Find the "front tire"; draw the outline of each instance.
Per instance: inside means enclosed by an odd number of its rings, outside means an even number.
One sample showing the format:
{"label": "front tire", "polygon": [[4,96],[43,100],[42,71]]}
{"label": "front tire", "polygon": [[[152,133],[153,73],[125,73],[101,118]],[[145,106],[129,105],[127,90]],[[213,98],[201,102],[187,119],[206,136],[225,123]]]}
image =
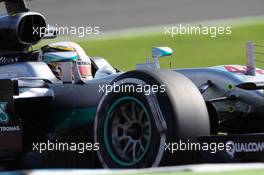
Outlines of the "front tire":
{"label": "front tire", "polygon": [[[161,165],[169,165],[177,163],[188,163],[188,161],[193,160],[193,154],[188,152],[178,152],[173,155],[164,151],[166,142],[175,142],[181,139],[194,141],[197,136],[206,135],[210,134],[210,127],[208,114],[204,100],[199,91],[189,79],[182,75],[172,71],[150,70],[133,71],[123,74],[113,81],[112,85],[116,85],[121,86],[128,85],[132,87],[145,86],[152,87],[156,84],[159,88],[164,85],[166,87],[164,92],[160,92],[155,93],[151,91],[147,94],[144,92],[127,92],[120,91],[104,94],[98,107],[97,115],[95,121],[95,142],[100,143],[100,148],[98,152],[99,159],[104,167],[113,168],[136,168],[151,167]],[[144,120],[138,120],[142,115]]]}
{"label": "front tire", "polygon": [[[95,142],[100,144],[100,149],[98,153],[100,159],[104,167],[119,168],[134,168],[143,167],[158,166],[164,150],[163,146],[165,142],[165,132],[158,132],[153,116],[152,111],[156,109],[149,105],[149,100],[139,94],[129,93],[113,94],[108,96],[100,106],[107,106],[106,108],[102,107],[97,116],[103,116],[105,117],[101,120],[97,117],[98,120],[95,121],[95,127],[97,132],[95,134]],[[112,105],[110,101],[113,101]]]}

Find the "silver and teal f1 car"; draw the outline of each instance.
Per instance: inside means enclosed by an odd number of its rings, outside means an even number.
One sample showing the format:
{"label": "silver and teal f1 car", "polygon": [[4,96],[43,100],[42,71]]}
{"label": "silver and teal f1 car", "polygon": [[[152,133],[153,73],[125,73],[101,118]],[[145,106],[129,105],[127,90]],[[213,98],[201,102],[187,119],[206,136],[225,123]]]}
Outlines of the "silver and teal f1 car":
{"label": "silver and teal f1 car", "polygon": [[[31,51],[30,47],[46,37],[45,32],[40,35],[34,34],[34,29],[46,27],[46,20],[41,14],[29,11],[23,0],[1,0],[6,4],[7,14],[0,17],[0,165],[15,168],[41,167],[52,168],[74,168],[78,167],[87,168],[99,167],[118,168],[137,168],[200,162],[263,161],[263,150],[258,145],[263,143],[264,119],[264,70],[255,68],[253,56],[253,43],[248,43],[248,51],[247,66],[233,65],[227,65],[203,68],[196,68],[160,70],[158,61],[160,57],[171,55],[173,51],[166,47],[153,48],[152,53],[155,62],[148,61],[144,64],[138,64],[136,70],[125,72],[121,72],[111,66],[104,58],[90,57],[90,62],[80,62],[79,58],[83,56],[87,57],[79,47],[69,48],[66,42]],[[168,146],[179,141],[191,143],[212,142],[230,143],[230,149],[223,150],[213,154],[197,150],[182,150],[168,151]],[[58,61],[63,66],[58,69],[64,73],[58,78],[50,66],[50,62],[57,65]],[[91,76],[88,80],[81,75],[87,72],[80,67],[90,65],[91,71]],[[251,148],[237,147],[249,143],[256,143]]]}

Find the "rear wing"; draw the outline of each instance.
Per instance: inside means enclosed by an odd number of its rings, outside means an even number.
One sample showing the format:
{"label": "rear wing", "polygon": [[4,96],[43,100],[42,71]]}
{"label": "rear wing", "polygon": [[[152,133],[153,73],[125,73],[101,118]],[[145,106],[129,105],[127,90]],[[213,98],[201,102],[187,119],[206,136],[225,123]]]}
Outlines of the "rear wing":
{"label": "rear wing", "polygon": [[[264,45],[256,44],[252,42],[247,42],[246,47],[246,63],[247,61],[246,67],[247,65],[247,70],[246,75],[256,76],[255,75],[256,70],[255,59],[255,54],[260,55],[264,55],[264,52],[255,51],[256,46],[258,48],[264,48]],[[258,61],[257,59],[256,61]]]}
{"label": "rear wing", "polygon": [[29,11],[25,2],[25,0],[0,0],[0,2],[4,2],[5,4],[6,10],[9,15],[10,15],[21,12],[25,12]]}

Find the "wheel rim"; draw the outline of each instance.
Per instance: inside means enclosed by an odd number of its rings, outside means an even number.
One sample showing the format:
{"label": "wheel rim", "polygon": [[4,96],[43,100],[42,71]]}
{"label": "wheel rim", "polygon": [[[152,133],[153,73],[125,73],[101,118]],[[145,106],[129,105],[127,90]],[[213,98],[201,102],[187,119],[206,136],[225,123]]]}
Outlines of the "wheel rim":
{"label": "wheel rim", "polygon": [[110,155],[113,160],[120,165],[125,166],[131,166],[137,164],[145,155],[149,148],[151,137],[151,123],[149,115],[144,105],[140,101],[133,97],[127,96],[119,99],[114,102],[109,109],[105,118],[104,127],[104,139],[107,151]]}

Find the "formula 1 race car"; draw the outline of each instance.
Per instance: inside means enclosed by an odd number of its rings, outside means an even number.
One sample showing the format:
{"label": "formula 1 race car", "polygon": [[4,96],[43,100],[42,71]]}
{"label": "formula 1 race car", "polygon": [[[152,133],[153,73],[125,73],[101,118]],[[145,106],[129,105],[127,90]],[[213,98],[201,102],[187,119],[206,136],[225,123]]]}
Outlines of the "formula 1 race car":
{"label": "formula 1 race car", "polygon": [[[138,64],[136,70],[125,72],[121,72],[110,65],[105,59],[97,57],[88,57],[81,47],[77,43],[67,42],[54,43],[44,46],[38,50],[30,50],[31,46],[43,39],[55,36],[55,33],[47,35],[46,20],[41,14],[29,11],[23,0],[0,0],[6,4],[7,15],[0,16],[0,166],[11,168],[72,168],[76,167],[89,168],[99,167],[118,168],[136,168],[202,162],[255,161],[263,161],[263,151],[261,141],[263,141],[264,124],[264,71],[255,67],[253,52],[253,44],[249,42],[247,50],[247,66],[233,65],[227,65],[203,68],[195,68],[163,70],[159,69],[159,57],[168,56],[172,54],[172,49],[165,47],[157,47],[152,49],[153,62],[149,61],[144,64]],[[214,154],[192,150],[178,150],[174,152],[168,151],[167,147],[179,141],[191,143],[217,142],[230,143],[230,149],[223,150]],[[35,32],[44,28],[46,32]],[[246,147],[249,141],[251,146]]]}

